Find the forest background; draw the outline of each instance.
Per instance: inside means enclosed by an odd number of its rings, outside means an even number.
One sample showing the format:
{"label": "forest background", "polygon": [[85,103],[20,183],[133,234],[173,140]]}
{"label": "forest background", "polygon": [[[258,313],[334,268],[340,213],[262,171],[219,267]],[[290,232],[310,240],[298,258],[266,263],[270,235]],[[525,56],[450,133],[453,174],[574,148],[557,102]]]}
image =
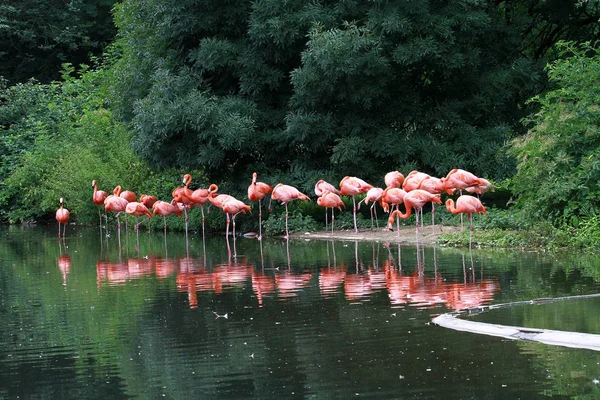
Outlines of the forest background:
{"label": "forest background", "polygon": [[[440,177],[454,168],[463,168],[494,182],[496,190],[483,196],[490,215],[479,222],[496,242],[512,245],[577,246],[591,249],[600,242],[598,208],[600,197],[600,1],[402,0],[382,1],[186,0],[16,0],[0,6],[0,221],[6,223],[50,221],[62,196],[77,223],[97,223],[98,212],[90,197],[93,178],[109,193],[115,185],[168,200],[185,172],[194,175],[191,189],[217,182],[222,191],[244,200],[252,172],[257,171],[262,182],[292,184],[311,196],[319,178],[336,184],[348,174],[382,187],[384,173],[397,169],[405,174],[415,169]],[[322,213],[313,202],[295,205],[295,229],[313,229]],[[282,213],[272,213],[265,225],[273,233],[282,230]],[[208,222],[210,229],[223,229],[223,213],[210,213]],[[240,221],[249,229],[255,228],[256,217]],[[199,213],[191,213],[192,228],[200,226]],[[183,223],[175,218],[170,224],[176,228]]]}

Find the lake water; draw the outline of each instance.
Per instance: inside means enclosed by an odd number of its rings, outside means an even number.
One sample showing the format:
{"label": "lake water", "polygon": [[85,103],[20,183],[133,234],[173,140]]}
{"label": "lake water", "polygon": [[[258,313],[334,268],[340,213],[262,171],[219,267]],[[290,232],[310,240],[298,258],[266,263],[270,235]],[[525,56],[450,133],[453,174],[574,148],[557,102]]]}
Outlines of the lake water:
{"label": "lake water", "polygon": [[[66,240],[57,240],[55,228],[0,227],[0,341],[0,398],[39,398],[114,399],[118,398],[321,399],[489,398],[600,397],[600,356],[598,352],[503,339],[450,330],[430,323],[439,314],[472,306],[551,297],[600,293],[598,258],[559,258],[533,253],[388,245],[384,243],[266,239],[261,243],[254,239],[208,236],[204,243],[201,234],[169,232],[123,232],[120,247],[116,231],[107,239],[97,229],[68,227]],[[600,333],[599,300],[575,301],[495,310],[478,316],[479,320],[523,326]]]}

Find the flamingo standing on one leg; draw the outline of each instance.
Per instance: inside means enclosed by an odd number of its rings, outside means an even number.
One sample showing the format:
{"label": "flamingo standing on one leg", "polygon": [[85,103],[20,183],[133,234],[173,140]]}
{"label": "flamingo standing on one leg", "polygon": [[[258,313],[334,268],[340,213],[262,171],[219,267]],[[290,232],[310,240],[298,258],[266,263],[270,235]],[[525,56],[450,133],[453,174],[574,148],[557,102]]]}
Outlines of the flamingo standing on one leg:
{"label": "flamingo standing on one leg", "polygon": [[429,201],[438,204],[442,204],[439,194],[432,194],[424,190],[416,189],[409,192],[405,195],[403,200],[406,208],[406,214],[403,214],[400,210],[395,210],[390,216],[388,223],[388,228],[391,228],[391,224],[393,223],[395,217],[397,216],[403,219],[406,219],[410,217],[413,209],[415,210],[416,218],[416,233],[418,237],[418,229],[419,225],[418,218],[419,212]]}
{"label": "flamingo standing on one leg", "polygon": [[[323,196],[323,195],[326,191],[332,193],[333,193],[339,196],[342,195],[340,191],[331,184],[327,182],[324,180],[319,180],[315,185],[314,191],[316,196],[319,197]],[[327,211],[327,206],[325,209],[325,215],[326,231],[327,229],[328,220]]]}
{"label": "flamingo standing on one leg", "polygon": [[153,205],[153,215],[162,215],[164,223],[164,231],[166,235],[167,224],[166,223],[166,216],[174,214],[180,216],[184,213],[182,209],[184,206],[180,207],[174,198],[170,203],[165,201],[157,200]]}
{"label": "flamingo standing on one leg", "polygon": [[342,195],[347,195],[352,197],[353,201],[353,209],[354,225],[355,233],[359,232],[357,229],[356,214],[357,209],[356,205],[355,196],[359,194],[368,192],[369,188],[370,189],[374,187],[361,179],[355,177],[345,176],[339,184]]}
{"label": "flamingo standing on one leg", "polygon": [[323,191],[321,196],[317,200],[317,205],[327,208],[332,208],[332,229],[331,231],[333,235],[334,227],[334,208],[337,207],[341,211],[342,211],[341,207],[345,205],[338,194],[327,191]]}
{"label": "flamingo standing on one leg", "polygon": [[272,186],[262,182],[257,182],[257,174],[255,171],[252,176],[252,181],[248,188],[248,197],[250,201],[258,201],[259,205],[259,233],[258,240],[262,240],[262,215],[261,200],[266,196],[272,193]]}
{"label": "flamingo standing on one leg", "polygon": [[377,222],[377,228],[379,228],[376,208],[374,209],[376,202],[380,200],[383,194],[384,189],[376,187],[373,187],[367,191],[366,195],[358,204],[358,210],[363,201],[367,206],[370,200],[373,203],[370,208],[371,222],[371,230],[373,230],[373,213],[375,213],[375,217]]}
{"label": "flamingo standing on one leg", "polygon": [[456,202],[456,206],[452,199],[448,199],[446,202],[446,207],[448,211],[454,214],[467,214],[470,225],[470,248],[472,241],[472,214],[477,213],[481,213],[486,214],[486,209],[478,198],[468,195],[461,195]]}
{"label": "flamingo standing on one leg", "polygon": [[64,208],[63,203],[63,199],[62,196],[59,200],[60,204],[60,206],[56,211],[55,217],[58,222],[58,236],[60,239],[60,229],[62,223],[63,225],[63,238],[65,237],[66,229],[66,224],[68,223],[69,217],[70,214],[68,209]]}
{"label": "flamingo standing on one leg", "polygon": [[108,195],[105,191],[101,190],[98,190],[96,180],[92,180],[93,194],[93,201],[98,207],[100,226],[100,230],[102,225],[101,220],[101,214],[100,207],[104,207],[104,201],[107,197]]}
{"label": "flamingo standing on one leg", "polygon": [[310,198],[296,189],[295,187],[290,186],[279,183],[274,188],[271,195],[271,199],[281,201],[281,204],[285,204],[286,212],[285,216],[286,220],[286,234],[285,238],[289,240],[288,219],[288,202],[299,199],[300,200],[310,200]]}

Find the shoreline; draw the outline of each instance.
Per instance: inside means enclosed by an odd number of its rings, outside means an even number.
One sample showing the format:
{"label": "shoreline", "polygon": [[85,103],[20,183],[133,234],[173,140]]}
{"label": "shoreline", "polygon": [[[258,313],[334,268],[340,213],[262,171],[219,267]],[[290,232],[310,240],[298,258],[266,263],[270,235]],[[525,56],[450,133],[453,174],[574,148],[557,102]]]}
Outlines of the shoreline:
{"label": "shoreline", "polygon": [[[376,230],[364,229],[357,232],[353,230],[348,230],[334,231],[333,234],[329,231],[323,231],[299,233],[290,234],[290,239],[305,240],[333,240],[370,241],[404,244],[417,244],[417,238],[414,226],[401,226],[399,231],[392,231],[380,229]],[[443,234],[459,232],[464,229],[459,226],[450,226],[436,225],[435,227],[429,226],[419,227],[419,244],[431,245],[435,245],[439,236]]]}

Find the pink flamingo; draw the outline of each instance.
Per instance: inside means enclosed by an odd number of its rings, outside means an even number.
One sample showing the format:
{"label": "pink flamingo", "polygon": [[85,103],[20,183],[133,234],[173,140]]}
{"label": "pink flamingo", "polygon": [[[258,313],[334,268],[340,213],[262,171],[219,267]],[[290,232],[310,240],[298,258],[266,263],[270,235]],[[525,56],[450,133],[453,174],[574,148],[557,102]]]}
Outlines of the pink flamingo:
{"label": "pink flamingo", "polygon": [[187,209],[191,208],[192,204],[191,200],[185,196],[185,193],[189,192],[189,186],[191,182],[192,178],[190,174],[185,174],[182,182],[184,185],[184,187],[179,187],[175,188],[172,192],[172,196],[177,203],[181,203],[184,207],[183,211],[185,216],[185,223],[186,235],[188,231],[188,220]]}
{"label": "pink flamingo", "polygon": [[456,202],[456,206],[452,199],[448,199],[446,202],[446,207],[448,211],[454,214],[467,214],[470,225],[470,247],[472,242],[472,214],[477,213],[481,213],[486,214],[486,209],[478,198],[468,195],[461,195]]}
{"label": "pink flamingo", "polygon": [[266,196],[271,194],[273,189],[272,186],[262,182],[257,182],[257,174],[255,171],[252,176],[252,181],[248,188],[248,197],[250,201],[258,201],[259,205],[259,233],[258,240],[262,240],[262,215],[261,200]]}
{"label": "pink flamingo", "polygon": [[96,180],[92,180],[93,194],[93,201],[98,207],[100,226],[100,228],[102,224],[101,221],[101,214],[100,207],[104,207],[104,201],[107,197],[108,195],[105,191],[101,190],[98,190]]}
{"label": "pink flamingo", "polygon": [[125,211],[128,201],[122,197],[120,197],[121,189],[120,185],[113,190],[113,194],[108,196],[104,202],[105,211],[109,212],[111,211],[116,212],[116,216],[118,225],[119,233],[120,231],[120,221],[119,217],[121,213]]}
{"label": "pink flamingo", "polygon": [[311,200],[308,196],[302,193],[294,187],[286,185],[279,183],[274,188],[271,195],[271,199],[274,200],[281,201],[281,204],[285,204],[286,212],[285,216],[286,218],[286,233],[285,238],[289,240],[288,220],[289,216],[288,209],[288,202],[295,200]]}
{"label": "pink flamingo", "polygon": [[138,219],[141,216],[147,216],[149,222],[153,215],[149,210],[143,203],[137,202],[131,202],[126,205],[125,211],[127,214],[135,216],[136,220],[136,225],[134,226],[134,230],[138,230],[139,226]]}
{"label": "pink flamingo", "polygon": [[457,188],[462,194],[462,190],[472,186],[485,185],[489,184],[489,181],[479,178],[473,174],[467,171],[460,169],[453,169],[448,173],[446,177],[441,178],[442,185],[442,189],[448,193],[448,194],[452,195]]}
{"label": "pink flamingo", "polygon": [[374,208],[378,200],[379,202],[385,189],[374,187],[367,191],[366,195],[358,204],[359,209],[362,202],[368,205],[370,200],[373,203],[370,208],[371,222],[371,230],[373,230],[373,213],[375,213],[375,217],[377,222],[377,228],[379,228],[376,207],[374,211]]}
{"label": "pink flamingo", "polygon": [[62,196],[59,200],[60,204],[60,206],[56,211],[55,217],[58,222],[58,236],[60,239],[60,227],[62,223],[63,225],[63,238],[65,237],[66,229],[66,224],[68,223],[69,217],[70,214],[68,209],[64,208],[63,203],[63,199]]}
{"label": "pink flamingo", "polygon": [[[315,186],[314,190],[317,197],[321,197],[326,191],[332,193],[333,193],[339,196],[342,195],[340,191],[331,184],[327,182],[324,180],[319,180],[315,185]],[[327,210],[327,206],[325,209],[325,215],[326,231],[327,229],[328,219]]]}
{"label": "pink flamingo", "polygon": [[[395,217],[397,216],[403,219],[406,219],[410,217],[413,209],[415,210],[416,218],[416,233],[418,236],[418,226],[419,228],[418,218],[419,212],[429,201],[438,204],[442,204],[439,194],[432,194],[424,190],[416,189],[407,193],[404,197],[404,202],[406,209],[406,214],[401,213],[398,209],[391,213],[388,222],[388,229],[390,229]],[[398,234],[399,236],[399,229]]]}
{"label": "pink flamingo", "polygon": [[[245,204],[241,201],[234,198],[231,199],[225,200],[222,204],[222,209],[228,216],[227,221],[229,221],[229,214],[231,217],[233,225],[233,235],[235,239],[235,217],[240,213],[245,213],[247,211],[251,212],[251,207]],[[228,237],[229,226],[228,222],[226,230],[226,236]]]}
{"label": "pink flamingo", "polygon": [[[220,209],[223,210],[223,206],[225,202],[232,200],[237,200],[232,196],[224,194],[218,194],[219,187],[215,184],[211,184],[209,187],[209,194],[208,199],[211,203],[211,204]],[[228,232],[230,221],[230,217],[229,213],[225,212],[226,216],[226,234],[228,238]]]}
{"label": "pink flamingo", "polygon": [[334,230],[334,211],[333,209],[337,207],[341,212],[344,204],[338,194],[330,192],[325,190],[320,197],[317,198],[317,205],[327,208],[332,208],[332,235]]}
{"label": "pink flamingo", "polygon": [[164,201],[158,200],[153,204],[153,215],[162,215],[164,222],[164,231],[166,235],[167,224],[166,226],[166,216],[172,215],[174,214],[180,216],[183,214],[183,206],[180,207],[174,198],[170,203]]}
{"label": "pink flamingo", "polygon": [[[209,201],[209,190],[204,188],[199,188],[193,191],[188,188],[191,182],[192,178],[190,174],[186,174],[184,177],[184,183],[186,184],[182,193],[185,198],[190,202],[191,206],[196,205],[200,207],[202,216],[202,226],[203,238],[205,233],[205,217],[203,208],[205,203]],[[190,178],[186,183],[186,176]]]}
{"label": "pink flamingo", "polygon": [[354,228],[356,234],[358,232],[357,228],[356,215],[357,208],[355,198],[355,196],[362,193],[366,193],[370,189],[374,187],[361,179],[355,177],[345,176],[340,183],[340,190],[343,195],[351,196],[353,200],[353,206]]}
{"label": "pink flamingo", "polygon": [[389,187],[402,188],[403,183],[405,179],[405,178],[401,172],[397,171],[391,171],[386,174],[384,178],[384,181],[386,185],[386,187]]}

